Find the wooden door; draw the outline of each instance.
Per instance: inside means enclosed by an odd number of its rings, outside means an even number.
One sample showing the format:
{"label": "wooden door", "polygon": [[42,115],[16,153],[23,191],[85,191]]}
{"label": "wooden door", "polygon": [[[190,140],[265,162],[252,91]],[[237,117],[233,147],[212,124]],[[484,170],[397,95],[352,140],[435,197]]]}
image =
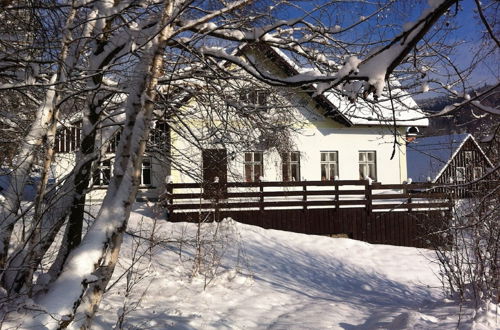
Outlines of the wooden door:
{"label": "wooden door", "polygon": [[204,195],[205,198],[216,199],[227,198],[227,149],[204,149],[202,152],[202,160]]}

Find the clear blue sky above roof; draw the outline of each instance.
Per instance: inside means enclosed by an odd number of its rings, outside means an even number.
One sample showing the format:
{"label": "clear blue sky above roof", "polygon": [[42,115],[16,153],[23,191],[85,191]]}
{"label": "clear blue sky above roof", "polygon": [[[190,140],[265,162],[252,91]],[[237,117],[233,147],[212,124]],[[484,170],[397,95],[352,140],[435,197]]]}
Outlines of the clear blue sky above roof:
{"label": "clear blue sky above roof", "polygon": [[[371,13],[378,13],[364,22],[345,32],[340,31],[339,38],[366,45],[353,45],[350,50],[367,54],[371,50],[384,43],[390,38],[402,32],[405,23],[412,22],[418,19],[424,9],[428,7],[427,0],[413,1],[396,1],[393,5],[388,1],[382,1],[366,3],[357,2],[341,2],[331,6],[325,6],[326,1],[314,0],[293,2],[294,6],[278,7],[276,14],[281,18],[286,20],[304,15],[319,7],[308,16],[308,20],[320,22],[326,26],[344,29],[370,16]],[[475,2],[471,0],[464,0],[459,2],[459,7],[453,6],[447,16],[442,19],[445,24],[439,24],[429,32],[427,38],[432,35],[449,44],[459,42],[460,44],[451,52],[450,57],[460,70],[470,66],[481,46],[481,38],[484,34],[485,28],[478,16]],[[488,60],[482,61],[480,65],[476,67],[474,72],[468,79],[466,88],[476,88],[488,83],[497,83],[499,73],[499,63],[498,58],[492,57]],[[443,77],[452,72],[443,66],[436,68],[436,74],[430,74],[431,78]],[[346,50],[346,55],[350,51]]]}

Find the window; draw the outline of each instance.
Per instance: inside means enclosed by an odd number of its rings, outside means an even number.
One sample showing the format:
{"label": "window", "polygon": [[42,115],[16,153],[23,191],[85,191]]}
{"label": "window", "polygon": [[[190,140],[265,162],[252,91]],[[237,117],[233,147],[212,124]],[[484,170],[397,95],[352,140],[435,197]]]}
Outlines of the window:
{"label": "window", "polygon": [[141,173],[140,180],[140,185],[151,185],[151,169],[152,171],[151,158],[149,157],[144,157],[142,161]]}
{"label": "window", "polygon": [[338,151],[331,151],[329,152],[321,152],[321,180],[323,181],[330,180],[334,180],[339,175],[338,164]]}
{"label": "window", "polygon": [[359,154],[359,165],[360,179],[363,180],[367,178],[368,177],[375,181],[377,180],[376,165],[376,151],[360,151]]}
{"label": "window", "polygon": [[65,153],[74,152],[79,150],[81,141],[81,122],[78,122],[73,125],[62,128],[57,131],[55,139],[55,144],[54,148],[56,153]]}
{"label": "window", "polygon": [[459,182],[464,182],[465,180],[465,167],[456,167],[456,181]]}
{"label": "window", "polygon": [[473,178],[474,180],[478,180],[478,179],[482,178],[483,174],[483,168],[481,167],[474,167],[473,170]]}
{"label": "window", "polygon": [[112,171],[112,165],[113,165],[110,159],[106,160],[104,160],[99,163],[97,168],[96,169],[93,174],[93,184],[97,186],[105,186],[109,185]]}
{"label": "window", "polygon": [[147,150],[159,151],[168,152],[170,146],[169,143],[170,134],[170,130],[169,126],[167,122],[163,122],[157,121],[154,128],[151,130],[149,139],[147,145]]}
{"label": "window", "polygon": [[263,176],[263,152],[245,152],[244,157],[244,173],[246,182],[258,182],[260,177]]}
{"label": "window", "polygon": [[[108,146],[106,152],[109,153],[115,153],[119,144],[121,136],[121,130],[119,130],[111,137],[110,137]],[[105,142],[104,140],[103,142]]]}
{"label": "window", "polygon": [[240,102],[242,102],[248,105],[261,106],[262,106],[266,105],[268,96],[269,96],[269,92],[267,90],[253,89],[245,89],[240,92],[239,98]]}
{"label": "window", "polygon": [[464,154],[464,158],[466,163],[468,163],[472,161],[473,159],[473,152],[471,151],[465,151]]}
{"label": "window", "polygon": [[300,152],[287,152],[281,154],[282,160],[282,175],[283,181],[300,181]]}

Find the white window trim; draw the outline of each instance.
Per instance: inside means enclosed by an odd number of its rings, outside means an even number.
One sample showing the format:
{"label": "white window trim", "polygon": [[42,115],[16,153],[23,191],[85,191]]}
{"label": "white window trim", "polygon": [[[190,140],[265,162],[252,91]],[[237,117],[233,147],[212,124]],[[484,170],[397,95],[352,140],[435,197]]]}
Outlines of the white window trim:
{"label": "white window trim", "polygon": [[[260,165],[261,170],[260,173],[260,177],[264,177],[264,152],[262,151],[245,151],[243,155],[243,173],[244,181],[247,182],[258,182],[255,178],[255,165]],[[247,181],[246,169],[247,165],[251,165],[251,177],[250,175],[251,180]],[[255,161],[255,154],[258,154],[257,153],[261,155],[261,160],[259,161]],[[253,156],[252,157],[251,161],[247,161],[246,158],[246,154],[250,154]]]}
{"label": "white window trim", "polygon": [[[93,185],[99,187],[107,187],[109,184],[113,175],[114,167],[114,160],[112,158],[100,160],[92,176]],[[102,169],[109,169],[109,174],[108,183],[101,183],[104,181],[105,177],[103,173]],[[95,171],[98,171],[99,175],[99,183],[95,182]],[[109,166],[103,164],[106,162],[109,161]]]}
{"label": "white window trim", "polygon": [[469,161],[472,162],[474,157],[473,153],[474,152],[470,150],[466,150],[465,152],[464,150],[464,159],[465,161]]}
{"label": "white window trim", "polygon": [[465,182],[465,169],[466,171],[465,167],[456,167],[455,172],[456,181],[459,182]]}
{"label": "white window trim", "polygon": [[[320,151],[320,177],[321,175],[321,169],[324,164],[327,167],[325,181],[330,181],[336,177],[338,178],[339,176],[339,152],[335,150],[332,150],[328,151]],[[330,170],[332,165],[333,165],[335,170],[334,169],[335,174],[334,178],[330,178]],[[336,161],[331,161],[330,158],[330,154],[333,154],[332,153],[336,154]],[[327,155],[326,159],[328,160],[322,161],[321,158],[322,154],[326,154]],[[323,177],[321,177],[321,180],[323,180]]]}
{"label": "white window trim", "polygon": [[[484,173],[483,168],[479,166],[477,166],[473,168],[473,179],[476,180],[477,180],[483,177]],[[477,176],[476,174],[476,170],[479,170],[480,173]]]}
{"label": "white window trim", "polygon": [[[376,150],[361,150],[359,151],[358,152],[358,168],[361,169],[361,165],[368,165],[368,169],[369,167],[369,165],[373,164],[374,166],[374,177],[370,177],[370,179],[377,181],[378,174],[377,167],[377,154]],[[359,156],[361,153],[365,153],[366,155],[366,159],[365,161],[361,161],[359,160]],[[369,153],[373,153],[374,155],[374,159],[373,161],[369,161],[368,159],[368,155]],[[361,171],[359,171],[360,173],[360,177],[361,175]],[[365,178],[360,178],[363,179]]]}
{"label": "white window trim", "polygon": [[[281,154],[282,162],[282,180],[285,181],[283,166],[286,166],[289,174],[291,176],[288,181],[300,181],[301,179],[300,156],[300,152],[298,151],[293,151],[289,152],[285,152]],[[297,177],[294,177],[290,174],[292,174],[292,165],[297,165],[298,173],[297,172]],[[293,161],[291,159],[292,153],[293,154],[297,154],[297,159],[299,160]],[[284,156],[288,157],[286,158],[288,159],[284,160]]]}
{"label": "white window trim", "polygon": [[[152,182],[154,181],[152,180],[153,174],[153,170],[152,157],[148,156],[144,156],[142,162],[141,166],[140,179],[140,186],[148,186],[148,187],[153,185]],[[144,171],[145,169],[149,169],[149,182],[151,183],[145,184],[144,181]],[[144,162],[147,161],[149,161],[149,166],[144,166]]]}

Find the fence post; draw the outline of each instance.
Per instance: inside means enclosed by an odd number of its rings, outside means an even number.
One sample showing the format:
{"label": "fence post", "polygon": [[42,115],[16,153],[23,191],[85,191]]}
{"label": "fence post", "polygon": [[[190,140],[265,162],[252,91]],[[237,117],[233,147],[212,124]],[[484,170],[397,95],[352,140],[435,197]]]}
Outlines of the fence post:
{"label": "fence post", "polygon": [[335,194],[334,198],[335,204],[335,210],[336,212],[339,208],[340,203],[339,202],[339,185],[337,181],[334,181],[334,188]]}
{"label": "fence post", "polygon": [[263,184],[261,180],[259,180],[259,184],[260,200],[259,198],[260,202],[259,209],[261,212],[264,211],[264,195],[263,193],[264,189]]}
{"label": "fence post", "polygon": [[303,200],[304,204],[303,206],[303,210],[306,210],[307,208],[307,186],[305,183],[303,186]]}
{"label": "fence post", "polygon": [[412,210],[412,199],[410,190],[405,186],[403,189],[403,194],[405,195],[409,195],[408,199],[407,200],[408,208],[407,206],[408,212],[411,212]]}
{"label": "fence post", "polygon": [[370,183],[368,179],[365,184],[365,188],[366,204],[366,209],[367,213],[371,213],[372,211],[372,188]]}
{"label": "fence post", "polygon": [[220,210],[219,201],[219,197],[220,196],[216,195],[214,201],[214,217],[216,222],[219,222],[221,220],[220,217]]}
{"label": "fence post", "polygon": [[168,182],[166,186],[166,201],[167,215],[167,219],[171,220],[170,218],[172,217],[173,213],[173,184],[170,182]]}

